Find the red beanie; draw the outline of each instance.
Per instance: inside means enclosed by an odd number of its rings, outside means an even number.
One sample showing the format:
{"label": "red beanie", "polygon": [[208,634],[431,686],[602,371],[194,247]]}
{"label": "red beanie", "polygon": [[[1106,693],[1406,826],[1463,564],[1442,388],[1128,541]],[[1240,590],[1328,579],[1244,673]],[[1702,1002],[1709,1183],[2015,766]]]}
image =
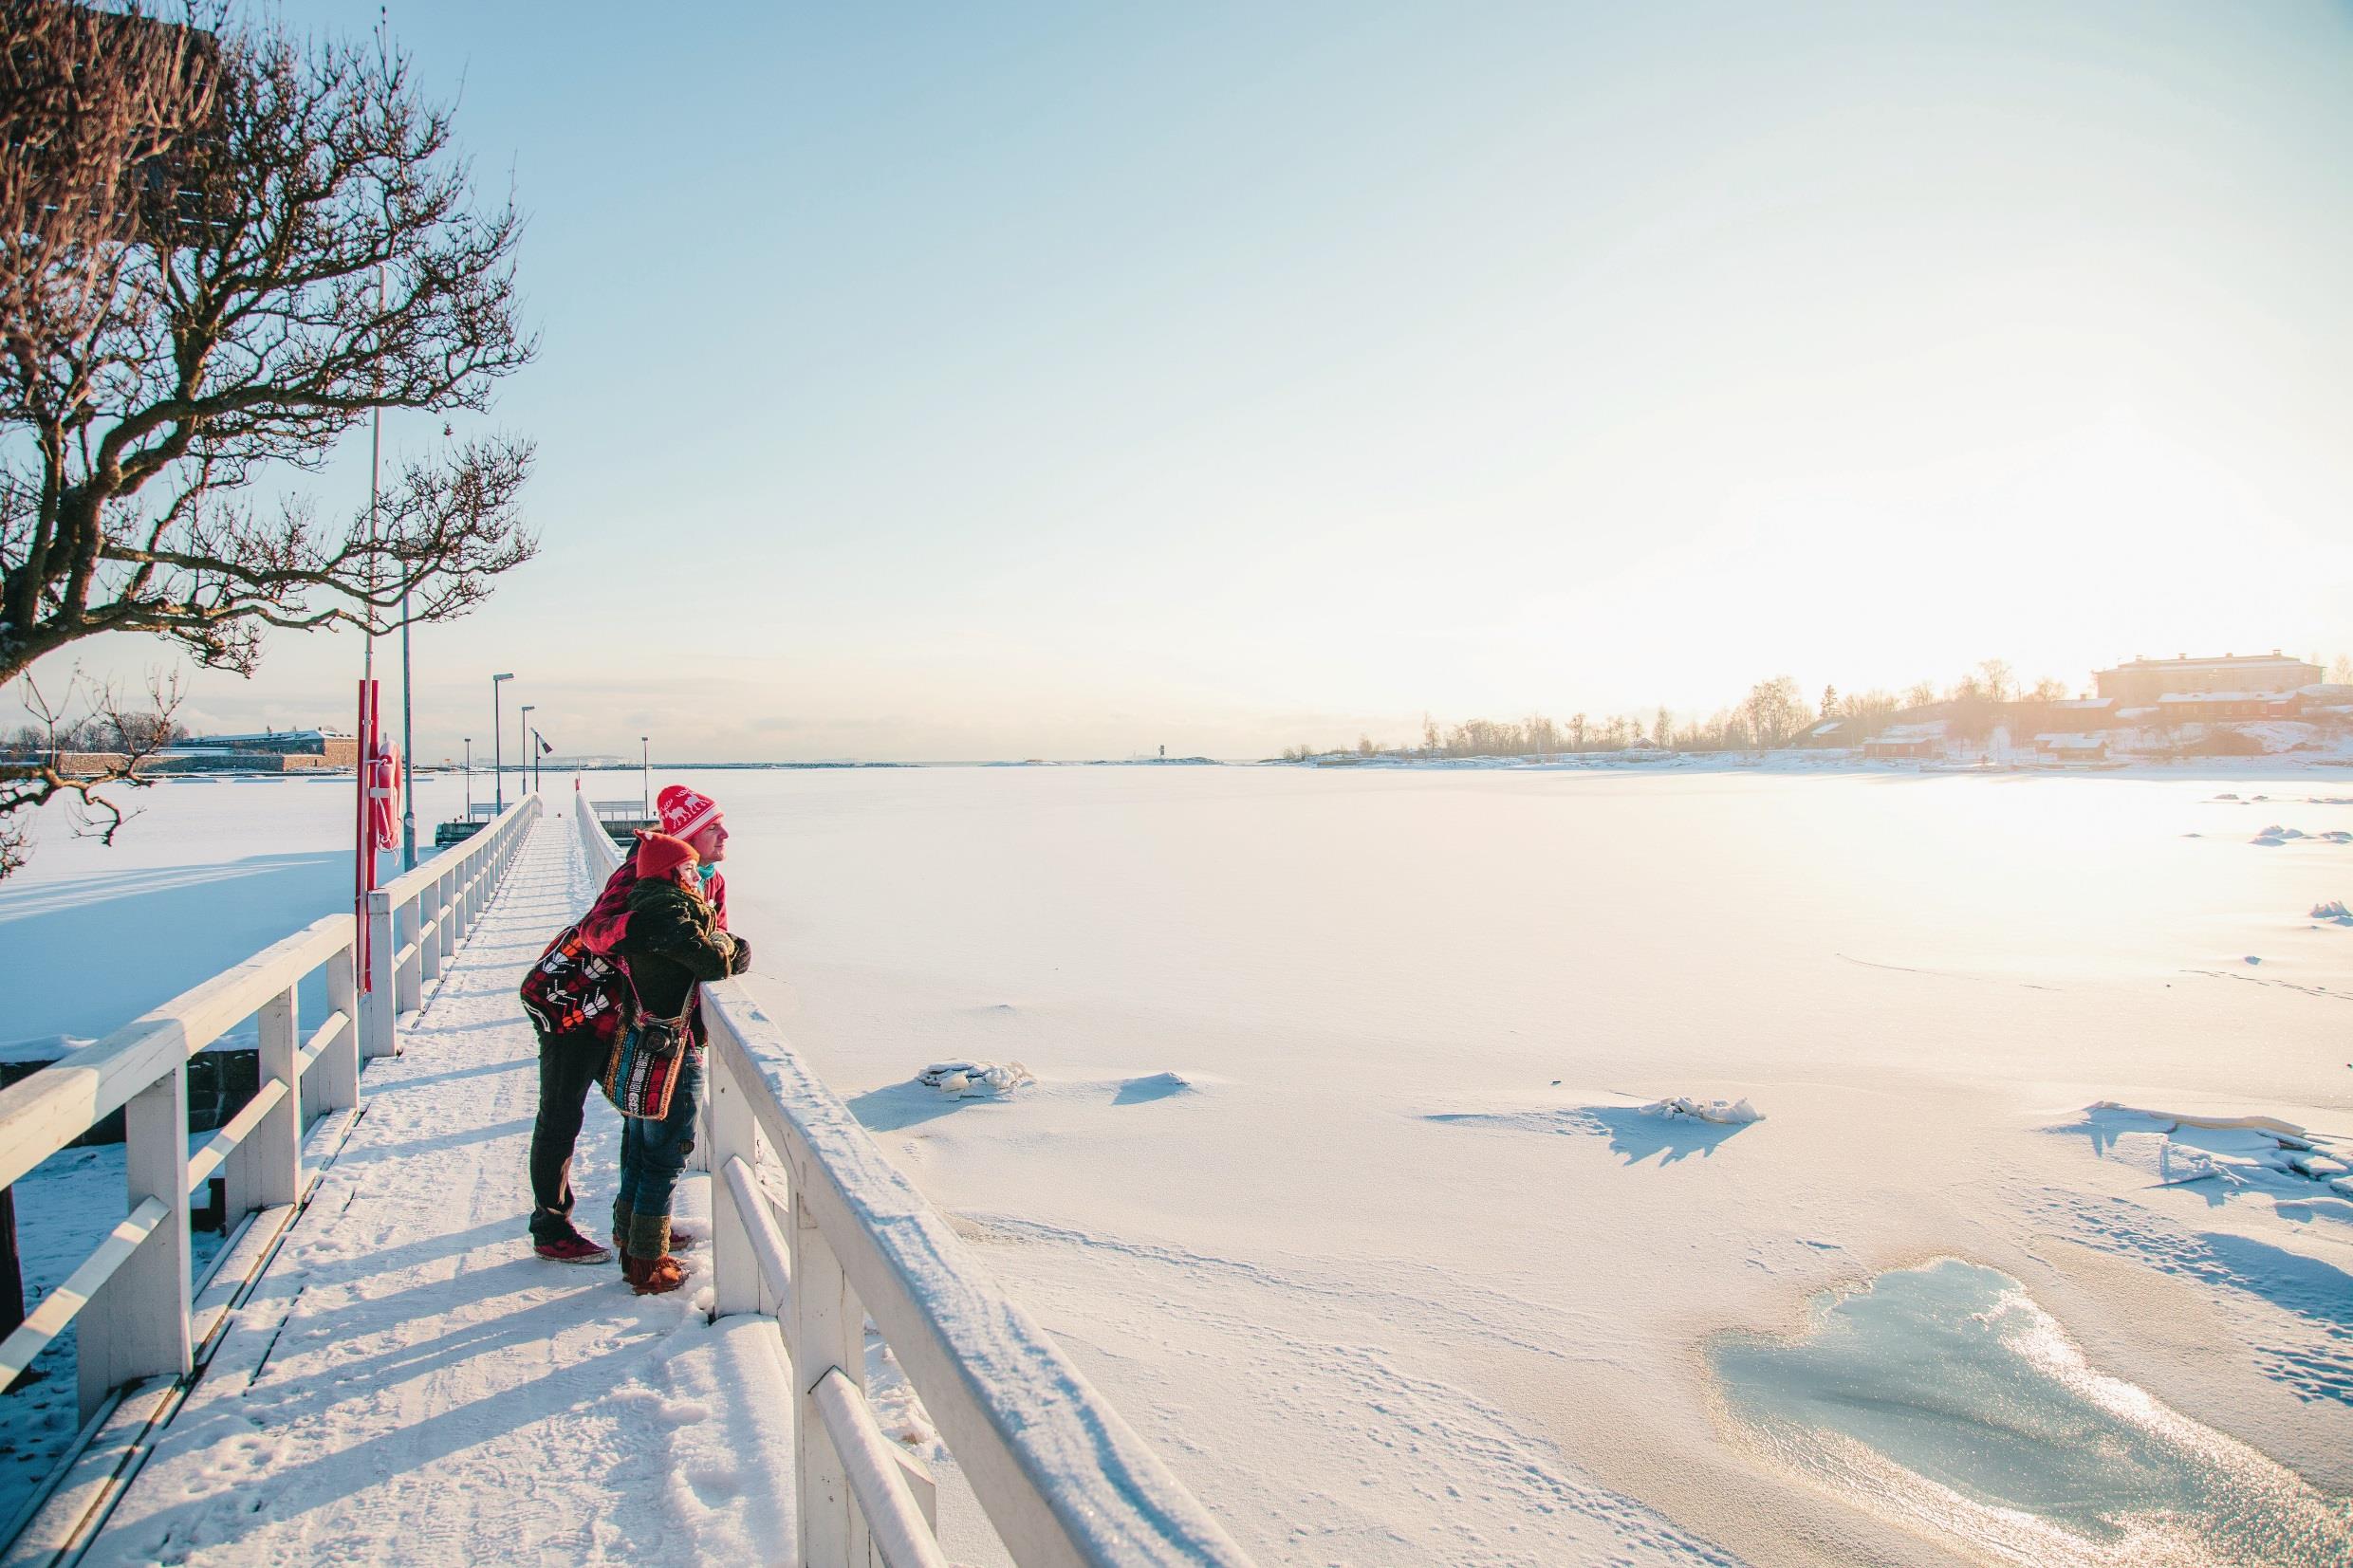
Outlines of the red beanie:
{"label": "red beanie", "polygon": [[722,815],[716,802],[708,797],[687,787],[676,784],[663,787],[657,797],[657,812],[662,832],[681,839],[690,839]]}
{"label": "red beanie", "polygon": [[699,860],[695,851],[682,839],[675,836],[658,832],[639,832],[635,872],[639,879],[675,876],[682,868],[695,866]]}

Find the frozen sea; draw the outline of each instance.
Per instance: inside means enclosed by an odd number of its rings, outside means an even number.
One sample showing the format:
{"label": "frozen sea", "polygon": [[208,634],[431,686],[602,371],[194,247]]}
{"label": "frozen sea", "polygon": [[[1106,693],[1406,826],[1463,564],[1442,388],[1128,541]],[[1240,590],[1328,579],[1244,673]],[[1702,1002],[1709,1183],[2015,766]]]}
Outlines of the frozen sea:
{"label": "frozen sea", "polygon": [[[2326,1176],[2353,1138],[2353,929],[2309,913],[2352,889],[2353,769],[2093,775],[1037,767],[664,774],[709,790],[729,812],[731,913],[757,950],[753,981],[802,1050],[1011,1289],[1262,1561],[1293,1563],[2345,1561],[2353,1545],[2353,1204]],[[119,851],[58,840],[0,892],[0,954],[17,1035],[97,1033],[336,902],[346,785],[275,782],[165,785]],[[93,932],[187,977],[147,998],[68,984]],[[1002,1100],[945,1100],[912,1079],[946,1059],[1023,1063],[1039,1081]],[[2121,1456],[2055,1501],[2021,1479],[2088,1445]],[[1643,1114],[1662,1097],[1751,1101],[1763,1119],[1732,1125]]]}

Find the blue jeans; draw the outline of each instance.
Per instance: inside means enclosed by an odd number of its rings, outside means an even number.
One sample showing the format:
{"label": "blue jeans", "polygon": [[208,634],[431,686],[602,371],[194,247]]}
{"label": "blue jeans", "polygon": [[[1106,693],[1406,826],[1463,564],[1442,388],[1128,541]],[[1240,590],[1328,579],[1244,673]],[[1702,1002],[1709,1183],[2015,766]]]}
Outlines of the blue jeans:
{"label": "blue jeans", "polygon": [[621,1239],[623,1250],[633,1256],[658,1257],[666,1248],[669,1218],[676,1182],[693,1150],[696,1117],[704,1077],[704,1049],[689,1045],[685,1049],[668,1112],[662,1118],[623,1117],[620,1185],[616,1204],[617,1225],[627,1231]]}

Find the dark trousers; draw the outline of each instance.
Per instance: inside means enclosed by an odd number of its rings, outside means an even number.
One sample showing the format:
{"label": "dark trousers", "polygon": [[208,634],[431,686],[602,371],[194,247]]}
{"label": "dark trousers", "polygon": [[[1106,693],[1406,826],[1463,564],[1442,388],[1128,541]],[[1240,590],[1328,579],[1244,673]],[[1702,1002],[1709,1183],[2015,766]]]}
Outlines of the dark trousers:
{"label": "dark trousers", "polygon": [[571,1233],[570,1215],[576,1199],[568,1177],[576,1142],[583,1124],[586,1096],[599,1078],[609,1054],[609,1045],[586,1032],[541,1039],[539,1059],[540,1100],[529,1147],[528,1169],[534,1206],[528,1227],[535,1243],[559,1241]]}
{"label": "dark trousers", "polygon": [[703,1048],[687,1046],[667,1113],[660,1120],[624,1116],[616,1217],[626,1216],[632,1233],[625,1241],[626,1251],[640,1257],[659,1257],[667,1248],[668,1225],[676,1186],[693,1151],[704,1075]]}

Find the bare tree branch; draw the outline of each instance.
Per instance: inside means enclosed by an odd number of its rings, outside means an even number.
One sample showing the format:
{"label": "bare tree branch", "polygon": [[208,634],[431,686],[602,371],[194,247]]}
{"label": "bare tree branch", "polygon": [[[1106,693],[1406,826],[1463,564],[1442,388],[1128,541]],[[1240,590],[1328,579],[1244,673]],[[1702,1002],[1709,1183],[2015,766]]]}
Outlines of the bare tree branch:
{"label": "bare tree branch", "polygon": [[[376,410],[487,411],[496,383],[529,361],[536,344],[520,323],[512,262],[524,220],[512,203],[478,204],[447,112],[418,95],[408,59],[385,44],[301,43],[274,24],[229,28],[225,0],[185,0],[167,22],[143,0],[106,12],[66,0],[0,0],[0,682],[29,676],[40,659],[103,632],[145,633],[171,639],[203,666],[251,673],[268,629],[355,625],[376,632],[464,615],[537,548],[519,508],[534,452],[528,441],[491,435],[410,464],[377,511],[323,528],[306,500],[258,511],[250,489],[273,464],[315,470]],[[26,775],[0,791],[0,818],[63,791],[92,798],[80,782]]]}
{"label": "bare tree branch", "polygon": [[31,810],[60,797],[70,797],[75,832],[111,845],[121,827],[137,814],[101,787],[117,784],[142,789],[154,782],[141,766],[170,744],[182,693],[176,673],[150,673],[145,709],[125,707],[113,684],[94,683],[77,665],[57,699],[50,698],[29,675],[21,682],[22,702],[37,723],[0,757],[0,879],[23,866],[29,852]]}
{"label": "bare tree branch", "polygon": [[[39,246],[0,247],[0,304],[7,312],[0,386],[0,680],[24,674],[44,655],[101,631],[142,631],[176,639],[202,663],[250,673],[264,626],[394,625],[462,615],[535,548],[518,511],[532,448],[520,440],[475,441],[408,472],[380,527],[324,537],[299,506],[263,525],[239,493],[267,464],[317,468],[340,437],[379,409],[486,410],[495,382],[528,362],[536,346],[518,323],[511,260],[523,220],[513,206],[478,209],[445,111],[417,97],[405,56],[370,45],[302,45],[269,29],[201,35],[141,16],[132,39],[176,39],[176,49],[118,47],[110,98],[77,97],[73,73],[49,98],[47,144],[95,148],[72,175],[40,177],[78,192],[41,210],[87,210],[91,220]],[[14,55],[22,39],[49,40],[47,59],[117,36],[82,9],[49,0],[0,0]],[[117,159],[111,187],[83,163]]]}

